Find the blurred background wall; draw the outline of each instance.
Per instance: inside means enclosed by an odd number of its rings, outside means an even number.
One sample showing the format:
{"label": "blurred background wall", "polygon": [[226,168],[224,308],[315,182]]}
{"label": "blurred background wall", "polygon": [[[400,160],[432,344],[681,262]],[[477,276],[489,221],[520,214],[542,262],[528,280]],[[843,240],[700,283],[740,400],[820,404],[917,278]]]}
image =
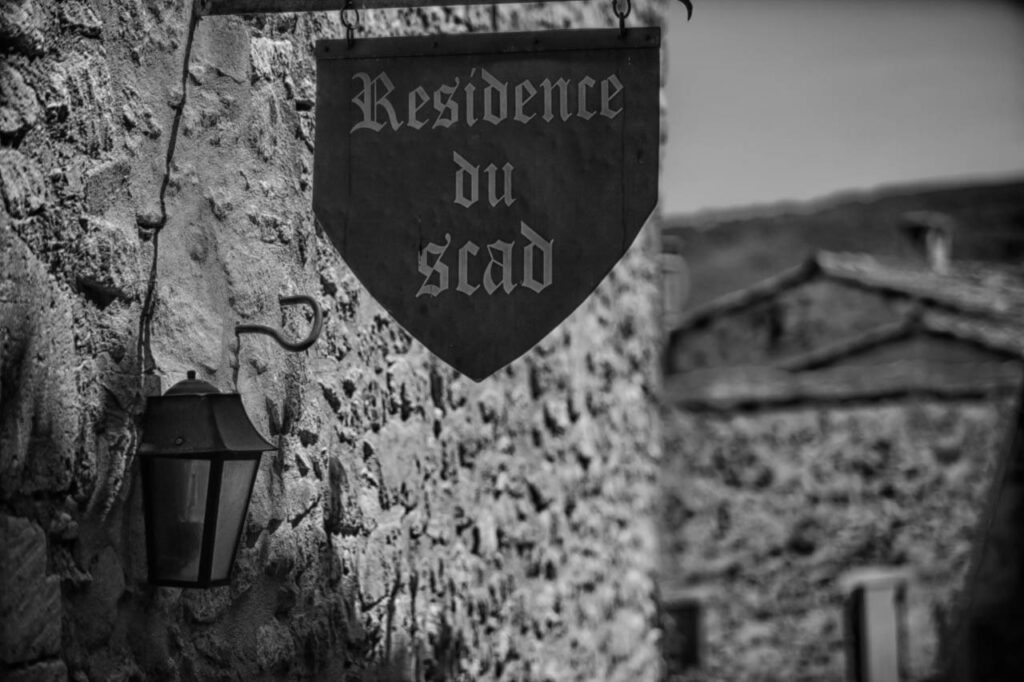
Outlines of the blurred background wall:
{"label": "blurred background wall", "polygon": [[873,575],[905,586],[888,594],[902,614],[895,634],[901,680],[1012,680],[1023,633],[1014,623],[1020,609],[1019,440],[1024,267],[1024,7],[1013,2],[835,2],[722,0],[698,5],[695,21],[687,25],[680,10],[669,12],[668,143],[663,174],[665,434],[662,601],[666,625],[664,644],[673,680],[864,680],[854,668],[850,575]]}

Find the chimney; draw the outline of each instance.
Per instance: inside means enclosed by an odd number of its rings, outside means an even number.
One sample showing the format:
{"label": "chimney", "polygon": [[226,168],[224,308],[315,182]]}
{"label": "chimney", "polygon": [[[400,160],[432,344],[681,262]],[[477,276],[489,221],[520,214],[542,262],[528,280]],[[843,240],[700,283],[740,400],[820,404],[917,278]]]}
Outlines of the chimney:
{"label": "chimney", "polygon": [[933,272],[945,275],[951,272],[952,246],[955,223],[949,216],[939,212],[927,211],[914,211],[903,214],[900,227],[901,231],[909,241],[917,254],[923,257]]}

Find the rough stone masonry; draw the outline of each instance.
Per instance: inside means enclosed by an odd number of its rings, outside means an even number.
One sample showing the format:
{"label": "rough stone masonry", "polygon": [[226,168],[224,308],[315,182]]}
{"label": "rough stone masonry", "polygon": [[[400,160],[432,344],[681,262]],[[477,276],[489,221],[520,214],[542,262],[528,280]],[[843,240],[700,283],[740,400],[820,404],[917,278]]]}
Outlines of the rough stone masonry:
{"label": "rough stone masonry", "polygon": [[[187,95],[162,210],[158,201],[180,88],[190,3],[185,0],[9,0],[0,11],[0,511],[0,676],[7,680],[273,679],[392,680],[655,680],[660,673],[651,572],[655,555],[653,482],[661,447],[654,401],[657,379],[656,240],[648,230],[583,306],[527,356],[478,385],[432,359],[369,298],[311,220],[311,201],[315,38],[344,36],[338,12],[206,18],[198,25],[187,73]],[[263,458],[231,586],[203,591],[148,586],[137,460],[138,417],[151,384],[140,381],[149,351],[165,390],[192,369],[224,391],[234,389],[234,351],[239,350],[237,386],[256,425],[280,446]],[[612,25],[610,2],[363,12],[357,36]],[[279,294],[313,293],[326,309],[325,334],[310,352],[290,356],[262,337],[246,337],[236,350],[232,328],[240,321],[280,325]],[[152,263],[156,266],[151,337],[139,337]],[[298,309],[288,309],[286,331],[297,338],[308,326]],[[634,10],[639,25],[659,21],[647,2]]]}

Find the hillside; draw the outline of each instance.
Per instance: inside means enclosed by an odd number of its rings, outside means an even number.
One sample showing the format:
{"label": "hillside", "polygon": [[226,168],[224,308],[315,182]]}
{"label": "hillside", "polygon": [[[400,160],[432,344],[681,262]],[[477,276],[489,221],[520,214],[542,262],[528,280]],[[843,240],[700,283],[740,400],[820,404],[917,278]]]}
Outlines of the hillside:
{"label": "hillside", "polygon": [[953,260],[976,260],[1017,266],[1024,265],[1024,179],[1000,183],[949,187],[896,187],[868,194],[844,194],[805,204],[787,204],[666,217],[664,221],[665,249],[684,254],[690,273],[690,295],[686,307],[697,305],[795,266],[816,250],[853,251],[912,258],[916,255],[898,229],[902,215],[909,211],[937,211],[949,215],[958,223],[953,246]]}

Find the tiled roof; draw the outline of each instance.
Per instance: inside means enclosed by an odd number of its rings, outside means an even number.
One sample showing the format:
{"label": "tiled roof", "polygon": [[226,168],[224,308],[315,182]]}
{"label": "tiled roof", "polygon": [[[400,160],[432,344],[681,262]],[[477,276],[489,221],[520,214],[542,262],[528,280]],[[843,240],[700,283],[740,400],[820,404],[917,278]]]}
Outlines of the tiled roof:
{"label": "tiled roof", "polygon": [[864,351],[898,340],[922,334],[958,340],[1007,358],[1024,359],[1024,326],[973,318],[969,319],[943,311],[935,312],[924,312],[917,310],[899,321],[875,327],[863,332],[779,361],[771,365],[789,371],[803,371],[827,366]]}
{"label": "tiled roof", "polygon": [[1017,320],[1024,325],[1024,277],[1009,269],[999,269],[975,263],[956,263],[951,274],[940,274],[921,264],[900,260],[884,260],[865,254],[837,253],[819,253],[814,258],[823,273],[828,277],[892,293],[905,295],[929,303],[961,312]]}
{"label": "tiled roof", "polygon": [[[719,367],[686,371],[667,378],[665,387],[668,402],[694,409],[734,410],[752,406],[782,406],[818,401],[878,400],[899,397],[915,391],[930,395],[959,398],[985,396],[1017,389],[1020,363],[1024,356],[1024,272],[970,263],[955,263],[951,274],[938,274],[923,264],[896,260],[886,260],[863,254],[821,252],[795,268],[741,290],[729,294],[688,313],[672,335],[682,335],[708,321],[732,314],[813,280],[823,278],[915,302],[905,317],[764,365]],[[993,362],[954,364],[933,376],[926,367],[910,362],[892,362],[872,369],[859,366],[844,366],[843,359],[888,343],[922,334],[953,339],[993,352]]]}
{"label": "tiled roof", "polygon": [[988,265],[955,262],[951,274],[938,274],[925,265],[904,260],[883,259],[868,254],[819,252],[800,265],[749,287],[728,294],[688,312],[674,329],[673,334],[680,333],[714,319],[743,309],[817,277],[823,277],[887,294],[910,298],[928,306],[974,317],[981,316],[1024,329],[1024,269],[996,268]]}

